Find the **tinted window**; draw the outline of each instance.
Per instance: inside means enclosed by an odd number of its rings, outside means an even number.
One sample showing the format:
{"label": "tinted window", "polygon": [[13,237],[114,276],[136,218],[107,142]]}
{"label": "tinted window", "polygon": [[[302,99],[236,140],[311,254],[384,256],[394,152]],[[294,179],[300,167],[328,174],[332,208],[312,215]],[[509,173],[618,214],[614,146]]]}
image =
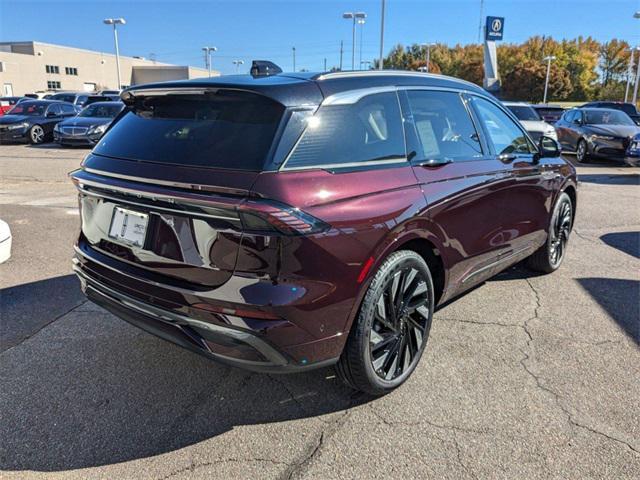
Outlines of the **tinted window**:
{"label": "tinted window", "polygon": [[522,153],[526,154],[536,152],[535,148],[527,138],[522,129],[508,116],[498,107],[490,101],[478,97],[474,97],[474,103],[480,119],[485,129],[489,141],[497,155],[512,153]]}
{"label": "tinted window", "polygon": [[51,114],[60,115],[61,113],[61,109],[59,105],[53,104],[55,105],[50,105],[47,111],[47,114]]}
{"label": "tinted window", "polygon": [[262,169],[284,109],[282,105],[259,95],[225,90],[205,95],[165,95],[156,97],[138,98],[131,110],[118,120],[108,133],[94,149],[95,153],[108,156],[146,161],[233,169],[256,170]]}
{"label": "tinted window", "polygon": [[540,121],[540,117],[533,108],[525,105],[505,105],[519,120],[524,121]]}
{"label": "tinted window", "polygon": [[308,118],[306,128],[300,140],[286,163],[286,168],[297,168],[351,164],[372,161],[382,161],[387,160],[391,162],[406,158],[404,136],[398,99],[395,92],[368,95],[354,104],[342,105],[338,104],[321,106],[314,116]]}
{"label": "tinted window", "polygon": [[87,101],[88,97],[89,96],[84,95],[83,96],[79,96],[76,103],[79,105],[82,105]]}
{"label": "tinted window", "polygon": [[63,113],[66,114],[75,114],[76,112],[75,108],[71,105],[64,104],[59,106],[61,107]]}
{"label": "tinted window", "polygon": [[606,110],[604,109],[600,110],[594,109],[585,111],[586,121],[587,124],[598,124],[621,125],[635,125],[628,115],[623,112],[616,110]]}
{"label": "tinted window", "polygon": [[121,111],[124,106],[123,104],[119,105],[98,103],[96,104],[92,104],[85,108],[78,116],[82,117],[113,118]]}
{"label": "tinted window", "polygon": [[407,94],[419,145],[422,151],[417,153],[416,159],[420,161],[446,158],[455,160],[470,159],[482,156],[482,151],[476,130],[459,94],[451,92],[427,91],[415,91],[409,90]]}
{"label": "tinted window", "polygon": [[22,102],[15,105],[8,113],[14,115],[43,116],[46,108],[46,105],[42,103],[26,102]]}

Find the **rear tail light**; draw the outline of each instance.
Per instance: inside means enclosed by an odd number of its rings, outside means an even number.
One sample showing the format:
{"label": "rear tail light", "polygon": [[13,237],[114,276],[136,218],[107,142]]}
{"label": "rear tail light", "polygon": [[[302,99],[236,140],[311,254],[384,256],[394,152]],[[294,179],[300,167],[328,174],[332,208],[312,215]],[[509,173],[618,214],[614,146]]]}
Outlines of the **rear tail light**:
{"label": "rear tail light", "polygon": [[304,212],[298,208],[271,201],[249,200],[239,205],[239,215],[241,219],[244,231],[253,231],[269,233],[275,232],[287,235],[305,235],[323,232],[329,228],[328,224]]}

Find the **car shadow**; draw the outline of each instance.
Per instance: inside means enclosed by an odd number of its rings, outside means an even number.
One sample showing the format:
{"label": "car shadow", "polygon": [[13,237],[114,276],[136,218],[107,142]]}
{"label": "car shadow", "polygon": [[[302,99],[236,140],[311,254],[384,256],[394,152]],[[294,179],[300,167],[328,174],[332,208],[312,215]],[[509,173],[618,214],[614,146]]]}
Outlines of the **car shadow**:
{"label": "car shadow", "polygon": [[611,317],[626,334],[638,344],[640,344],[640,281],[635,280],[595,277],[590,278],[581,278],[577,280],[582,287]]}
{"label": "car shadow", "polygon": [[640,174],[604,174],[582,174],[578,173],[578,182],[606,185],[640,185]]}
{"label": "car shadow", "polygon": [[640,231],[633,231],[631,232],[615,232],[604,234],[599,238],[606,244],[636,258],[640,258]]}
{"label": "car shadow", "polygon": [[[323,416],[370,401],[371,397],[349,390],[335,376],[331,368],[283,376],[252,373],[221,365],[143,332],[90,304],[84,304],[16,347],[2,353],[3,384],[0,394],[0,471],[58,472],[112,464],[150,457],[173,451],[229,433],[232,442],[235,430],[247,425],[265,424],[317,417],[317,422],[324,422]],[[38,293],[34,285],[28,289],[34,296]],[[298,430],[294,423],[290,428],[293,436]],[[22,296],[20,302],[27,303],[29,298]],[[56,283],[61,288],[72,287]]]}

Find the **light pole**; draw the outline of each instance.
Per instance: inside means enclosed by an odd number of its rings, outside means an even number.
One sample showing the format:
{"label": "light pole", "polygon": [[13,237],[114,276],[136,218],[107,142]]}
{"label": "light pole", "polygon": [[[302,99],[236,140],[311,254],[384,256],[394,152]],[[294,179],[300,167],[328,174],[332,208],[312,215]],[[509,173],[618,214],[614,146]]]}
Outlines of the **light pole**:
{"label": "light pole", "polygon": [[[360,67],[360,68],[364,70],[365,69],[370,69],[371,61],[362,61]],[[363,68],[363,64],[364,66],[366,68]]]}
{"label": "light pole", "polygon": [[217,51],[217,47],[203,47],[202,49],[205,53],[205,61],[208,72],[208,77],[211,77],[211,52],[213,52]]}
{"label": "light pole", "polygon": [[[640,59],[639,59],[638,63],[637,61],[638,66],[637,68],[635,82],[634,86],[633,101],[634,106],[635,106],[637,101],[638,85],[640,81]],[[636,19],[640,19],[640,11],[636,11],[633,16]],[[639,52],[639,57],[640,57],[640,53]]]}
{"label": "light pole", "polygon": [[543,61],[546,61],[547,63],[546,77],[544,91],[543,100],[543,104],[546,104],[547,102],[548,82],[549,84],[550,69],[551,61],[555,60],[557,58],[554,56],[547,56],[543,58]]}
{"label": "light pole", "polygon": [[118,85],[118,89],[121,89],[121,77],[120,72],[119,53],[119,49],[117,31],[116,25],[119,24],[123,25],[127,23],[124,18],[108,18],[103,20],[103,23],[109,25],[113,25],[114,39],[115,45],[116,59],[117,75]]}
{"label": "light pole", "polygon": [[361,70],[362,66],[362,59],[363,39],[363,35],[364,25],[366,21],[365,18],[360,18],[356,21],[360,26],[360,35],[359,56],[359,67]]}
{"label": "light pole", "polygon": [[421,45],[426,48],[426,59],[425,57],[426,65],[425,72],[429,73],[430,69],[430,51],[431,47],[437,45],[434,43],[427,43]]}
{"label": "light pole", "polygon": [[344,19],[352,19],[352,70],[355,70],[355,60],[356,38],[356,23],[358,19],[362,19],[366,18],[366,14],[363,12],[346,12],[342,15]]}
{"label": "light pole", "polygon": [[242,60],[233,60],[232,62],[236,67],[236,73],[238,73],[239,66],[244,64],[244,61]]}
{"label": "light pole", "polygon": [[385,0],[382,0],[381,5],[381,20],[380,39],[380,43],[379,60],[378,69],[381,70],[383,69],[383,52],[384,34],[385,12]]}
{"label": "light pole", "polygon": [[640,48],[638,47],[628,49],[630,53],[630,58],[627,70],[627,75],[625,91],[624,100],[625,104],[628,100],[628,95],[634,68],[634,57],[635,51]]}
{"label": "light pole", "polygon": [[297,71],[296,70],[296,47],[292,47],[293,66],[293,72]]}

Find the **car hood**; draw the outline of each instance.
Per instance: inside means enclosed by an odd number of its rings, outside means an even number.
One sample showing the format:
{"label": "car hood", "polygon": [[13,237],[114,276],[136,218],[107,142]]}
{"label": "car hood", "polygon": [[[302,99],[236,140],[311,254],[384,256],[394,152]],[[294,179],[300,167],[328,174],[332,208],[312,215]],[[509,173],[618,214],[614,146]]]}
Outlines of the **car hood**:
{"label": "car hood", "polygon": [[0,124],[10,124],[28,121],[34,117],[27,116],[23,115],[3,115],[0,119]]}
{"label": "car hood", "polygon": [[592,133],[597,134],[619,137],[631,137],[639,133],[640,133],[640,127],[633,125],[606,125],[603,124],[599,125],[589,125],[588,128]]}
{"label": "car hood", "polygon": [[73,117],[66,119],[59,123],[59,126],[77,126],[88,127],[97,126],[105,124],[109,124],[113,119],[112,118],[96,117]]}
{"label": "car hood", "polygon": [[527,131],[532,132],[540,132],[545,133],[554,130],[554,127],[546,122],[542,121],[521,120],[521,123]]}

